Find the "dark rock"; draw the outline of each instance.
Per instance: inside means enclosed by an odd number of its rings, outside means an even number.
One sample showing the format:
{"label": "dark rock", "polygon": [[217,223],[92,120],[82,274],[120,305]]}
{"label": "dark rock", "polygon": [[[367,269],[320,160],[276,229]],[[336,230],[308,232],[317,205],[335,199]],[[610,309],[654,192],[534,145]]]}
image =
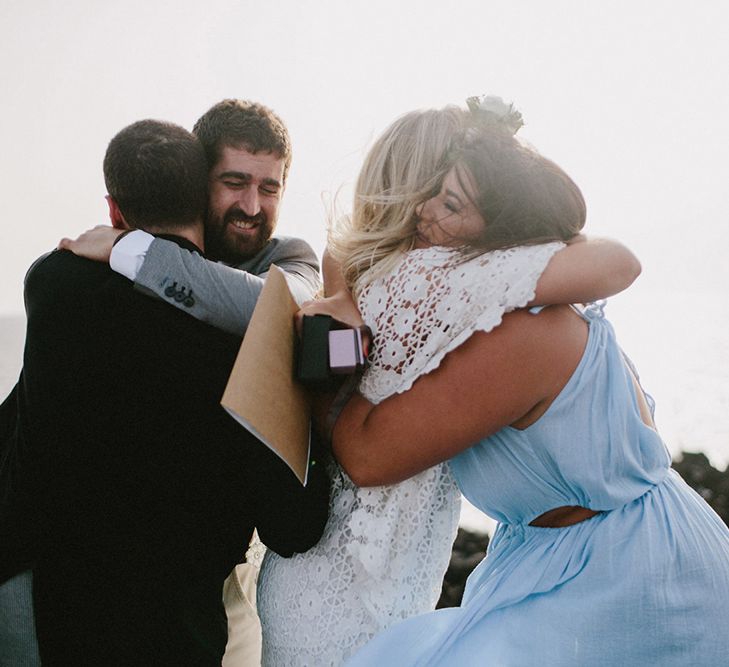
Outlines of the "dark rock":
{"label": "dark rock", "polygon": [[726,524],[729,525],[729,466],[722,472],[714,468],[703,453],[691,453],[683,452],[680,458],[673,462],[673,466],[690,486],[700,494]]}
{"label": "dark rock", "polygon": [[453,547],[450,565],[445,575],[441,595],[436,608],[452,607],[460,605],[466,580],[472,571],[485,556],[489,540],[488,535],[466,531],[465,529],[459,528]]}

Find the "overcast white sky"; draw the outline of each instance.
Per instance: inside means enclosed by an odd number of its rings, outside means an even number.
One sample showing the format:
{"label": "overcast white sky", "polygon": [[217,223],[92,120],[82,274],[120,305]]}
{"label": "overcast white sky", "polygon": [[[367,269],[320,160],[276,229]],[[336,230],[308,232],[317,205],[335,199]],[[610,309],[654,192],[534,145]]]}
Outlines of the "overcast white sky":
{"label": "overcast white sky", "polygon": [[[295,153],[278,231],[306,237],[319,252],[325,243],[323,197],[351,185],[369,142],[395,117],[411,109],[463,102],[468,95],[493,92],[515,102],[526,117],[522,135],[566,169],[583,189],[588,205],[588,232],[620,238],[641,257],[645,273],[630,293],[616,301],[615,316],[638,350],[633,356],[676,358],[701,352],[727,361],[729,265],[727,261],[729,188],[729,3],[722,1],[617,0],[443,1],[345,0],[247,2],[239,0],[127,0],[116,2],[89,0],[2,0],[0,7],[0,115],[0,248],[0,313],[22,313],[22,279],[28,265],[65,235],[74,235],[106,220],[101,164],[107,141],[126,124],[145,117],[169,119],[189,128],[203,111],[225,96],[260,100],[275,109],[290,126]],[[692,307],[698,304],[701,316],[692,325]],[[717,405],[729,408],[726,392]]]}

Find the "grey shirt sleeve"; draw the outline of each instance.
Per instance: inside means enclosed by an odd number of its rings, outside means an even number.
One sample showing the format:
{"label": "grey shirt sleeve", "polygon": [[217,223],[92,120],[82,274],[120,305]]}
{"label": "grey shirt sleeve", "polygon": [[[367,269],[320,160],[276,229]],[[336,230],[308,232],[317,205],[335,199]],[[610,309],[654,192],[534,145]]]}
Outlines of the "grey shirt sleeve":
{"label": "grey shirt sleeve", "polygon": [[274,264],[284,271],[293,297],[298,303],[312,298],[320,288],[319,265],[314,251],[305,241],[291,237],[273,237],[259,254],[243,263],[231,266],[207,260],[200,255],[181,248],[176,243],[156,238],[150,246],[135,281],[137,288],[155,295],[198,319],[230,333],[241,335],[247,327],[270,266]]}

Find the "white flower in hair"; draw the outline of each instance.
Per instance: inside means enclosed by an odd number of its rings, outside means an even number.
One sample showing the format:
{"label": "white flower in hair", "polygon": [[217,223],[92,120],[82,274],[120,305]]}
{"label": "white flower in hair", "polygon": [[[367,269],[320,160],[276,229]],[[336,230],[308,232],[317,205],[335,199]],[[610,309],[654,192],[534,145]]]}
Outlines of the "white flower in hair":
{"label": "white flower in hair", "polygon": [[522,114],[514,107],[513,103],[506,103],[500,96],[487,96],[472,96],[466,100],[469,110],[475,115],[484,120],[497,121],[505,126],[514,134],[524,125]]}

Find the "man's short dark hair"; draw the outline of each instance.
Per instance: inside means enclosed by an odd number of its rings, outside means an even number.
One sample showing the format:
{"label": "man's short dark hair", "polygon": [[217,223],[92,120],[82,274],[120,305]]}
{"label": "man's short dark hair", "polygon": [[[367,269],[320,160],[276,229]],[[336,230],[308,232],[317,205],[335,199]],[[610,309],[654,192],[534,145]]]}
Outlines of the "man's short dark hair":
{"label": "man's short dark hair", "polygon": [[243,148],[254,154],[260,152],[271,153],[284,160],[283,180],[286,180],[292,156],[291,141],[286,127],[280,117],[267,107],[261,104],[244,100],[226,99],[216,104],[200,117],[192,131],[202,142],[211,170],[218,161],[223,147]]}
{"label": "man's short dark hair", "polygon": [[168,122],[153,120],[143,120],[134,123],[120,131],[108,144],[103,167],[107,191],[116,202],[129,225],[140,228],[173,229],[191,225],[203,219],[207,202],[207,165],[204,151],[199,139],[183,128]]}

